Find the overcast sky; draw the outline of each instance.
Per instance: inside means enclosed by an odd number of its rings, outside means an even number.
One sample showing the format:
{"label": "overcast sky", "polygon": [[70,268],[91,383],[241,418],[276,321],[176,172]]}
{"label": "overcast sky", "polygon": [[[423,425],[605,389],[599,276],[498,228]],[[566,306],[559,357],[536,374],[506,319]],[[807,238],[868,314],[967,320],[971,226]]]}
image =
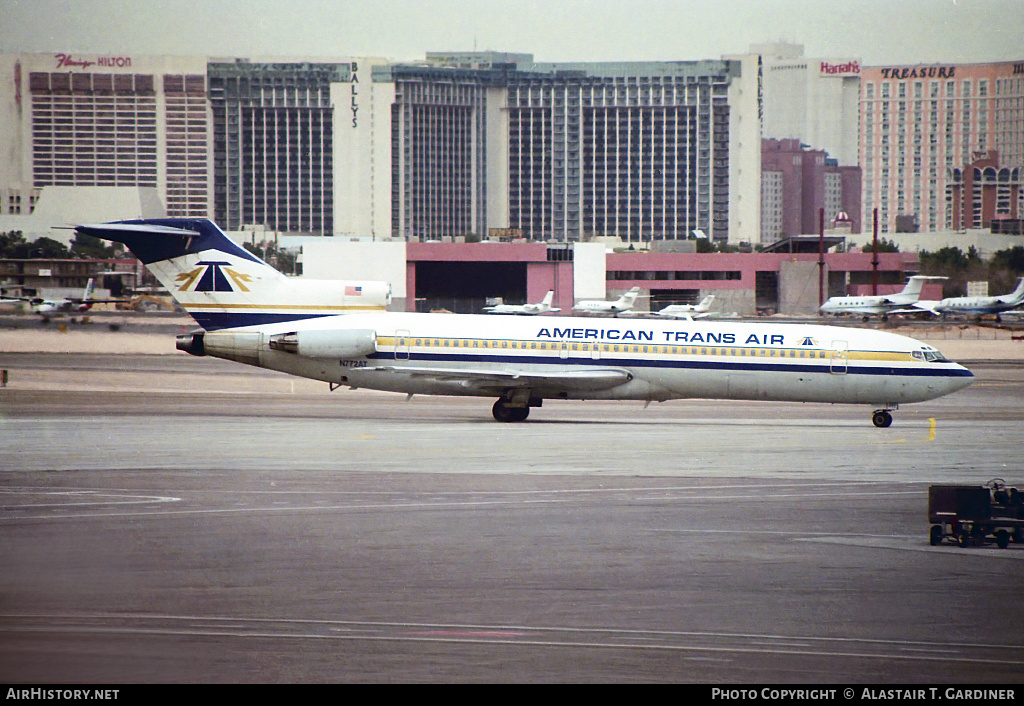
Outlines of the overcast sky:
{"label": "overcast sky", "polygon": [[1024,59],[1024,0],[357,0],[0,0],[0,53],[53,52],[235,56],[277,56],[382,57],[393,60],[421,59],[426,51],[492,50],[532,53],[537,61],[714,60],[724,54],[745,53],[750,45],[781,40],[804,45],[807,57],[857,58],[867,65],[982,62]]}

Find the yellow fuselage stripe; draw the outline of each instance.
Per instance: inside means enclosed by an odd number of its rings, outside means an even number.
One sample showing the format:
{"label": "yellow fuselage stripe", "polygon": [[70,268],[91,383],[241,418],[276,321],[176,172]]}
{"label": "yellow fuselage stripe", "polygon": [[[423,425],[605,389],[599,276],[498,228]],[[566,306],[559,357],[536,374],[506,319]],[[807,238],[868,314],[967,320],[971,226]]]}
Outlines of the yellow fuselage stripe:
{"label": "yellow fuselage stripe", "polygon": [[701,355],[770,358],[912,362],[921,363],[908,353],[885,351],[847,351],[839,352],[829,349],[748,347],[712,345],[686,346],[651,344],[638,344],[578,343],[574,342],[477,339],[378,336],[377,343],[384,348],[406,347],[420,349],[467,349],[508,352],[513,351],[558,353],[563,350],[575,352],[592,352],[596,346],[599,353],[633,353],[653,355],[681,355],[694,356]]}

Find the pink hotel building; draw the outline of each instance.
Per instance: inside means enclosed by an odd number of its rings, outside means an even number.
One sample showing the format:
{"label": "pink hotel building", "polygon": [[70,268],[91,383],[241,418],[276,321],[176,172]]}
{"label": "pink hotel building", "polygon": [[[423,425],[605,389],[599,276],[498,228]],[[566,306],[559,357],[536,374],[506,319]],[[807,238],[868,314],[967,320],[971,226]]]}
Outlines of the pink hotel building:
{"label": "pink hotel building", "polygon": [[[870,227],[872,210],[878,208],[881,233],[895,232],[897,216],[915,216],[920,231],[934,231],[962,227],[954,217],[952,186],[954,171],[994,152],[1000,165],[1019,175],[1024,163],[1024,60],[997,63],[870,67],[861,67],[860,132],[860,164],[863,182],[862,215],[865,230]],[[1018,218],[1021,211],[1019,191],[1012,199],[1004,199],[997,217]]]}

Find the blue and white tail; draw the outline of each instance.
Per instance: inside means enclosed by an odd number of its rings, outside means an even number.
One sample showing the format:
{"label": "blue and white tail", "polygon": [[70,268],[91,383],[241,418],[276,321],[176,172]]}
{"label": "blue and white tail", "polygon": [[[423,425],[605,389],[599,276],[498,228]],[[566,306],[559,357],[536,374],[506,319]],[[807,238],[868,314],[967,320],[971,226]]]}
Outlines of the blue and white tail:
{"label": "blue and white tail", "polygon": [[384,309],[390,301],[390,285],[385,282],[354,282],[289,278],[233,242],[211,221],[203,219],[145,219],[76,226],[77,232],[123,244],[150,269],[160,282],[205,330],[217,330]]}
{"label": "blue and white tail", "polygon": [[1024,277],[1019,279],[1016,289],[1006,297],[1007,303],[1020,305],[1018,304],[1024,303]]}

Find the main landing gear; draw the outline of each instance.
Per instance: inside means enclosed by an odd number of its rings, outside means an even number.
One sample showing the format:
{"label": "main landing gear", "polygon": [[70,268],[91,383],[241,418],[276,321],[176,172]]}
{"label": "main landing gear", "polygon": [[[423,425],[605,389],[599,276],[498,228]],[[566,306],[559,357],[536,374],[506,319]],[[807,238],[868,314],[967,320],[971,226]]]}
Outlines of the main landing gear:
{"label": "main landing gear", "polygon": [[492,413],[495,419],[500,422],[521,422],[527,419],[531,407],[541,407],[543,399],[532,395],[528,389],[515,389],[507,392],[494,403]]}
{"label": "main landing gear", "polygon": [[872,415],[872,422],[876,427],[883,428],[889,427],[892,423],[893,419],[891,414],[888,409],[880,409],[874,411]]}
{"label": "main landing gear", "polygon": [[525,406],[521,407],[512,407],[507,404],[504,399],[499,399],[494,404],[492,408],[492,413],[495,419],[500,422],[520,422],[526,420],[529,414],[529,407]]}

